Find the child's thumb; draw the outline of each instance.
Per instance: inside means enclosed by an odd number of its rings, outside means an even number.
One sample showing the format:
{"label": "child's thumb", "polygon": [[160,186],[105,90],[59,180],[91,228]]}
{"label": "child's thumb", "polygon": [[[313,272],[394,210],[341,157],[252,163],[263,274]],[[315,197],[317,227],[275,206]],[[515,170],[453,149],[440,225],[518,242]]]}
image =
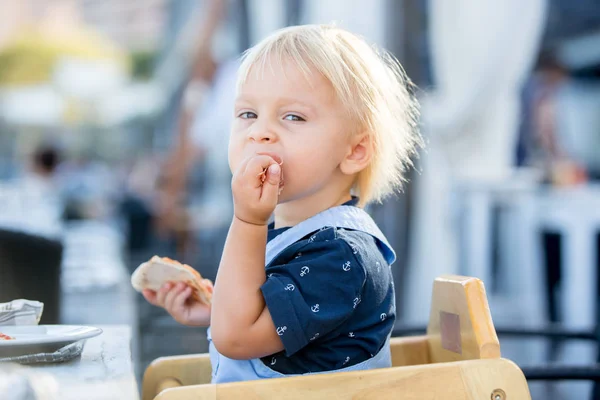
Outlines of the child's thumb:
{"label": "child's thumb", "polygon": [[267,180],[269,184],[279,186],[279,184],[281,177],[281,169],[280,165],[276,164],[271,164],[268,169],[268,173]]}
{"label": "child's thumb", "polygon": [[261,197],[264,202],[265,200],[267,204],[271,204],[276,205],[278,200],[279,192],[279,185],[281,178],[281,169],[280,165],[276,164],[271,164],[268,169],[267,178],[263,185]]}

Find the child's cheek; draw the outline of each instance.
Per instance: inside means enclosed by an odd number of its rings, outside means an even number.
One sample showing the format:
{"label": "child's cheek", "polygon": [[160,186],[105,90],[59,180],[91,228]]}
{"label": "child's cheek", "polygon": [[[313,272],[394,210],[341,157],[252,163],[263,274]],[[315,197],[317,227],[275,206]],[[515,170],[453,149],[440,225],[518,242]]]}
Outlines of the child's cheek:
{"label": "child's cheek", "polygon": [[241,162],[240,158],[241,154],[241,151],[236,143],[234,138],[232,137],[229,144],[228,151],[228,162],[232,175],[236,171]]}

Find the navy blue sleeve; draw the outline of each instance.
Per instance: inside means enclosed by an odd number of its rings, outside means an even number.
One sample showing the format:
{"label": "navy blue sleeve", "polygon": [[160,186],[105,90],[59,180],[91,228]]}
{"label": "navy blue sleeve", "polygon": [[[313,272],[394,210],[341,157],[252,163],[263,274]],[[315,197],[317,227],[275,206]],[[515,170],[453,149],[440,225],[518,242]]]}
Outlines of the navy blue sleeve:
{"label": "navy blue sleeve", "polygon": [[322,338],[337,328],[349,318],[360,301],[362,291],[366,277],[364,268],[358,262],[349,244],[341,239],[311,242],[300,248],[297,257],[284,265],[270,265],[267,270],[267,280],[261,289],[271,315],[288,357],[307,345],[310,341]]}

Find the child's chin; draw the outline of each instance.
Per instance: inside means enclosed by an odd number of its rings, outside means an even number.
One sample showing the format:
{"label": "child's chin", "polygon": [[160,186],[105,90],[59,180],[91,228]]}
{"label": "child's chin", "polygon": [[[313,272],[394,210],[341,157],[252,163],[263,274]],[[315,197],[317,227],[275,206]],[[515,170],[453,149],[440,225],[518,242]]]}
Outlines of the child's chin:
{"label": "child's chin", "polygon": [[284,198],[286,197],[281,194],[278,199],[277,205],[278,203],[278,205],[286,203],[290,201],[290,199]]}
{"label": "child's chin", "polygon": [[278,198],[278,204],[282,204],[295,200],[289,193],[286,193],[285,187],[281,192]]}

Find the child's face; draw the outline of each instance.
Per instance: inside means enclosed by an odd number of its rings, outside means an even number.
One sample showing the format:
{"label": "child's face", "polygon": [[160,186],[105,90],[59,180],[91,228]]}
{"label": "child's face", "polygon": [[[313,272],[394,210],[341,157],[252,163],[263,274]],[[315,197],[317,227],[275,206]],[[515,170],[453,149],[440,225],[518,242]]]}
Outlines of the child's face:
{"label": "child's face", "polygon": [[335,179],[347,179],[341,171],[339,165],[349,151],[352,125],[343,106],[336,97],[332,84],[314,69],[307,80],[303,72],[288,61],[280,65],[275,62],[268,62],[264,69],[253,68],[236,99],[234,120],[229,147],[229,164],[234,173],[242,160],[258,153],[266,153],[282,163],[284,187],[279,199],[280,203],[299,199],[316,193]]}

